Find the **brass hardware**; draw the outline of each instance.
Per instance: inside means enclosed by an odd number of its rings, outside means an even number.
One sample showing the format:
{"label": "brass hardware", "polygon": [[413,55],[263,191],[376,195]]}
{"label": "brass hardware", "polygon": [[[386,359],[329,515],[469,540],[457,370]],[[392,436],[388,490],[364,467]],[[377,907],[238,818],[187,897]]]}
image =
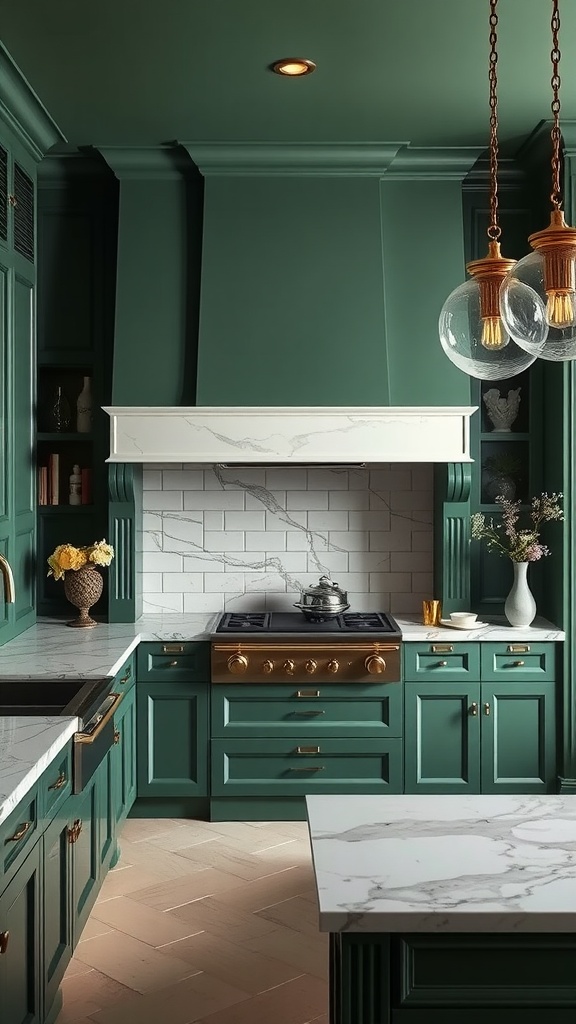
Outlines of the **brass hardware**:
{"label": "brass hardware", "polygon": [[369,674],[380,674],[386,671],[386,661],[378,654],[374,654],[367,657],[364,663],[365,667]]}
{"label": "brass hardware", "polygon": [[[274,643],[248,643],[243,640],[241,646],[243,651],[252,652],[282,652],[307,651],[318,652],[321,647],[321,643],[301,643],[296,640],[290,644]],[[376,644],[372,643],[359,643],[350,644],[338,644],[338,651],[349,653],[372,653]],[[213,651],[226,653],[232,650],[238,650],[238,642],[223,644],[215,643],[211,645]],[[394,644],[378,643],[378,652],[400,651],[400,644]],[[448,650],[453,651],[452,645],[442,645]],[[334,644],[326,644],[327,649],[334,649]]]}
{"label": "brass hardware", "polygon": [[316,710],[296,711],[296,710],[291,713],[295,716],[320,716],[326,714],[325,710]]}
{"label": "brass hardware", "polygon": [[76,843],[82,831],[82,821],[79,819],[75,819],[72,826],[67,829],[67,834],[68,842],[71,846]]}
{"label": "brass hardware", "polygon": [[248,660],[243,654],[236,653],[228,658],[227,665],[229,671],[234,674],[241,674],[246,671],[248,664]]}
{"label": "brass hardware", "polygon": [[4,555],[0,552],[0,571],[3,578],[5,598],[6,603],[15,603],[15,583],[12,569],[8,561]]}
{"label": "brass hardware", "polygon": [[170,665],[170,667],[175,667],[178,665],[178,661],[177,660],[173,660],[169,663]]}
{"label": "brass hardware", "polygon": [[117,746],[120,742],[121,738],[121,734],[119,730],[115,729],[113,739],[113,743]]}
{"label": "brass hardware", "polygon": [[21,840],[27,833],[30,829],[33,823],[31,821],[27,821],[22,824],[14,834],[6,839],[5,842],[6,844],[10,842],[17,842]]}
{"label": "brass hardware", "polygon": [[507,646],[507,653],[516,653],[514,654],[529,653],[530,651],[530,645],[522,644],[511,644]]}
{"label": "brass hardware", "polygon": [[295,693],[297,698],[316,698],[320,697],[320,690],[312,691],[303,691],[299,690]]}
{"label": "brass hardware", "polygon": [[454,649],[453,644],[431,644],[431,653],[442,654],[449,653],[453,653]]}
{"label": "brass hardware", "polygon": [[7,930],[0,933],[0,955],[4,955],[6,952],[8,947],[10,932]]}
{"label": "brass hardware", "polygon": [[320,753],[320,746],[297,746],[296,751],[297,754],[316,754]]}
{"label": "brass hardware", "polygon": [[438,667],[447,667],[448,663],[447,661],[443,660],[442,660],[438,662]]}
{"label": "brass hardware", "polygon": [[520,667],[524,666],[525,663],[524,660],[518,660],[514,662],[514,667]]}
{"label": "brass hardware", "polygon": [[125,676],[124,676],[119,680],[119,684],[125,684],[129,679],[131,674],[129,670]]}
{"label": "brass hardware", "polygon": [[270,674],[274,668],[274,663],[270,659],[266,659],[262,666],[263,670],[266,674]]}
{"label": "brass hardware", "polygon": [[308,674],[312,674],[316,671],[317,667],[317,662],[312,659],[308,659],[305,664],[305,669]]}
{"label": "brass hardware", "polygon": [[325,770],[325,766],[315,765],[313,766],[308,766],[302,767],[290,766],[290,770],[294,772],[313,772]]}
{"label": "brass hardware", "polygon": [[468,710],[469,715],[473,716],[474,717],[478,715],[478,706],[477,702],[472,702]]}
{"label": "brass hardware", "polygon": [[294,673],[295,665],[294,661],[291,659],[287,659],[284,663],[283,667],[286,673],[291,675]]}
{"label": "brass hardware", "polygon": [[485,716],[489,716],[491,714],[491,710],[490,703],[486,702],[484,704],[484,714]]}
{"label": "brass hardware", "polygon": [[110,696],[113,696],[115,699],[98,724],[97,728],[92,733],[85,733],[81,732],[74,734],[74,742],[81,744],[90,744],[94,743],[114,714],[123,696],[121,693],[111,693]]}
{"label": "brass hardware", "polygon": [[66,774],[63,772],[61,772],[54,783],[48,786],[48,790],[57,790],[62,788],[66,784],[67,780]]}
{"label": "brass hardware", "polygon": [[166,643],[162,645],[162,654],[180,654],[184,653],[184,645],[180,643]]}
{"label": "brass hardware", "polygon": [[331,659],[327,665],[327,670],[334,674],[338,672],[339,668],[339,662],[335,659]]}
{"label": "brass hardware", "polygon": [[8,204],[14,208],[18,205],[18,201],[16,196],[13,194],[9,194],[8,197]]}

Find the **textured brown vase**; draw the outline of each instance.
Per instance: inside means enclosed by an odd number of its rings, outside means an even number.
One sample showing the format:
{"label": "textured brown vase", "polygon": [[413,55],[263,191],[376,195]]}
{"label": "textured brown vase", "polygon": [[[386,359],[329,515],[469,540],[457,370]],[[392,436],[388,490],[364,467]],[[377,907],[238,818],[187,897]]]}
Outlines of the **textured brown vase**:
{"label": "textured brown vase", "polygon": [[89,616],[89,610],[100,598],[103,588],[103,578],[99,570],[94,565],[87,565],[75,570],[67,571],[64,578],[64,589],[66,597],[71,604],[78,608],[80,613],[77,619],[70,621],[67,625],[79,628],[90,628],[96,626],[97,622]]}

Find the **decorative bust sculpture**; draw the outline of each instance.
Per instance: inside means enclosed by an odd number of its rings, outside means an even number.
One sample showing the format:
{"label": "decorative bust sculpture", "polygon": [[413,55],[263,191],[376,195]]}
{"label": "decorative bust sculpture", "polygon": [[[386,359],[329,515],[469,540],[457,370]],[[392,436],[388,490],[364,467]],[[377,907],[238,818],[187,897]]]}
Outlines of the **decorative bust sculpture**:
{"label": "decorative bust sculpture", "polygon": [[488,416],[493,425],[494,431],[506,432],[510,432],[512,423],[516,420],[519,411],[521,387],[509,390],[507,397],[503,397],[498,389],[494,388],[487,391],[483,394],[483,400],[485,404]]}

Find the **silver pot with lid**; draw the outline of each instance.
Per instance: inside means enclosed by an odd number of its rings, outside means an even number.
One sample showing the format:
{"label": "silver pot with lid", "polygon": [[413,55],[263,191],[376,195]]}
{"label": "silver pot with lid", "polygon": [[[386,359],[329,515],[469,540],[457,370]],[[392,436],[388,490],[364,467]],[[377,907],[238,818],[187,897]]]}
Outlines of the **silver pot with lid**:
{"label": "silver pot with lid", "polygon": [[329,621],[348,609],[349,605],[347,598],[347,593],[328,577],[324,575],[320,579],[317,585],[306,588],[301,591],[300,601],[294,606],[300,609],[308,621],[317,622]]}

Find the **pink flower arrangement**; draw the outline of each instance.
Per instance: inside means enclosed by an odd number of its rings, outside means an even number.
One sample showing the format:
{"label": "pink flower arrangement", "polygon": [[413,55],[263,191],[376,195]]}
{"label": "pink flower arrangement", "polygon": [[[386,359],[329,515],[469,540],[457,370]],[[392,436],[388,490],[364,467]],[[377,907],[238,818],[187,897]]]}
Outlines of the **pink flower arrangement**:
{"label": "pink flower arrangement", "polygon": [[471,517],[471,535],[473,539],[486,539],[488,550],[510,558],[514,562],[536,561],[551,553],[548,547],[539,541],[541,523],[549,521],[562,521],[564,517],[560,504],[563,494],[543,492],[540,496],[534,497],[531,502],[530,517],[532,524],[529,528],[517,529],[521,513],[521,501],[511,501],[501,496],[496,497],[496,503],[500,505],[502,510],[502,523],[495,523],[492,517],[488,518],[482,513],[474,513]]}

